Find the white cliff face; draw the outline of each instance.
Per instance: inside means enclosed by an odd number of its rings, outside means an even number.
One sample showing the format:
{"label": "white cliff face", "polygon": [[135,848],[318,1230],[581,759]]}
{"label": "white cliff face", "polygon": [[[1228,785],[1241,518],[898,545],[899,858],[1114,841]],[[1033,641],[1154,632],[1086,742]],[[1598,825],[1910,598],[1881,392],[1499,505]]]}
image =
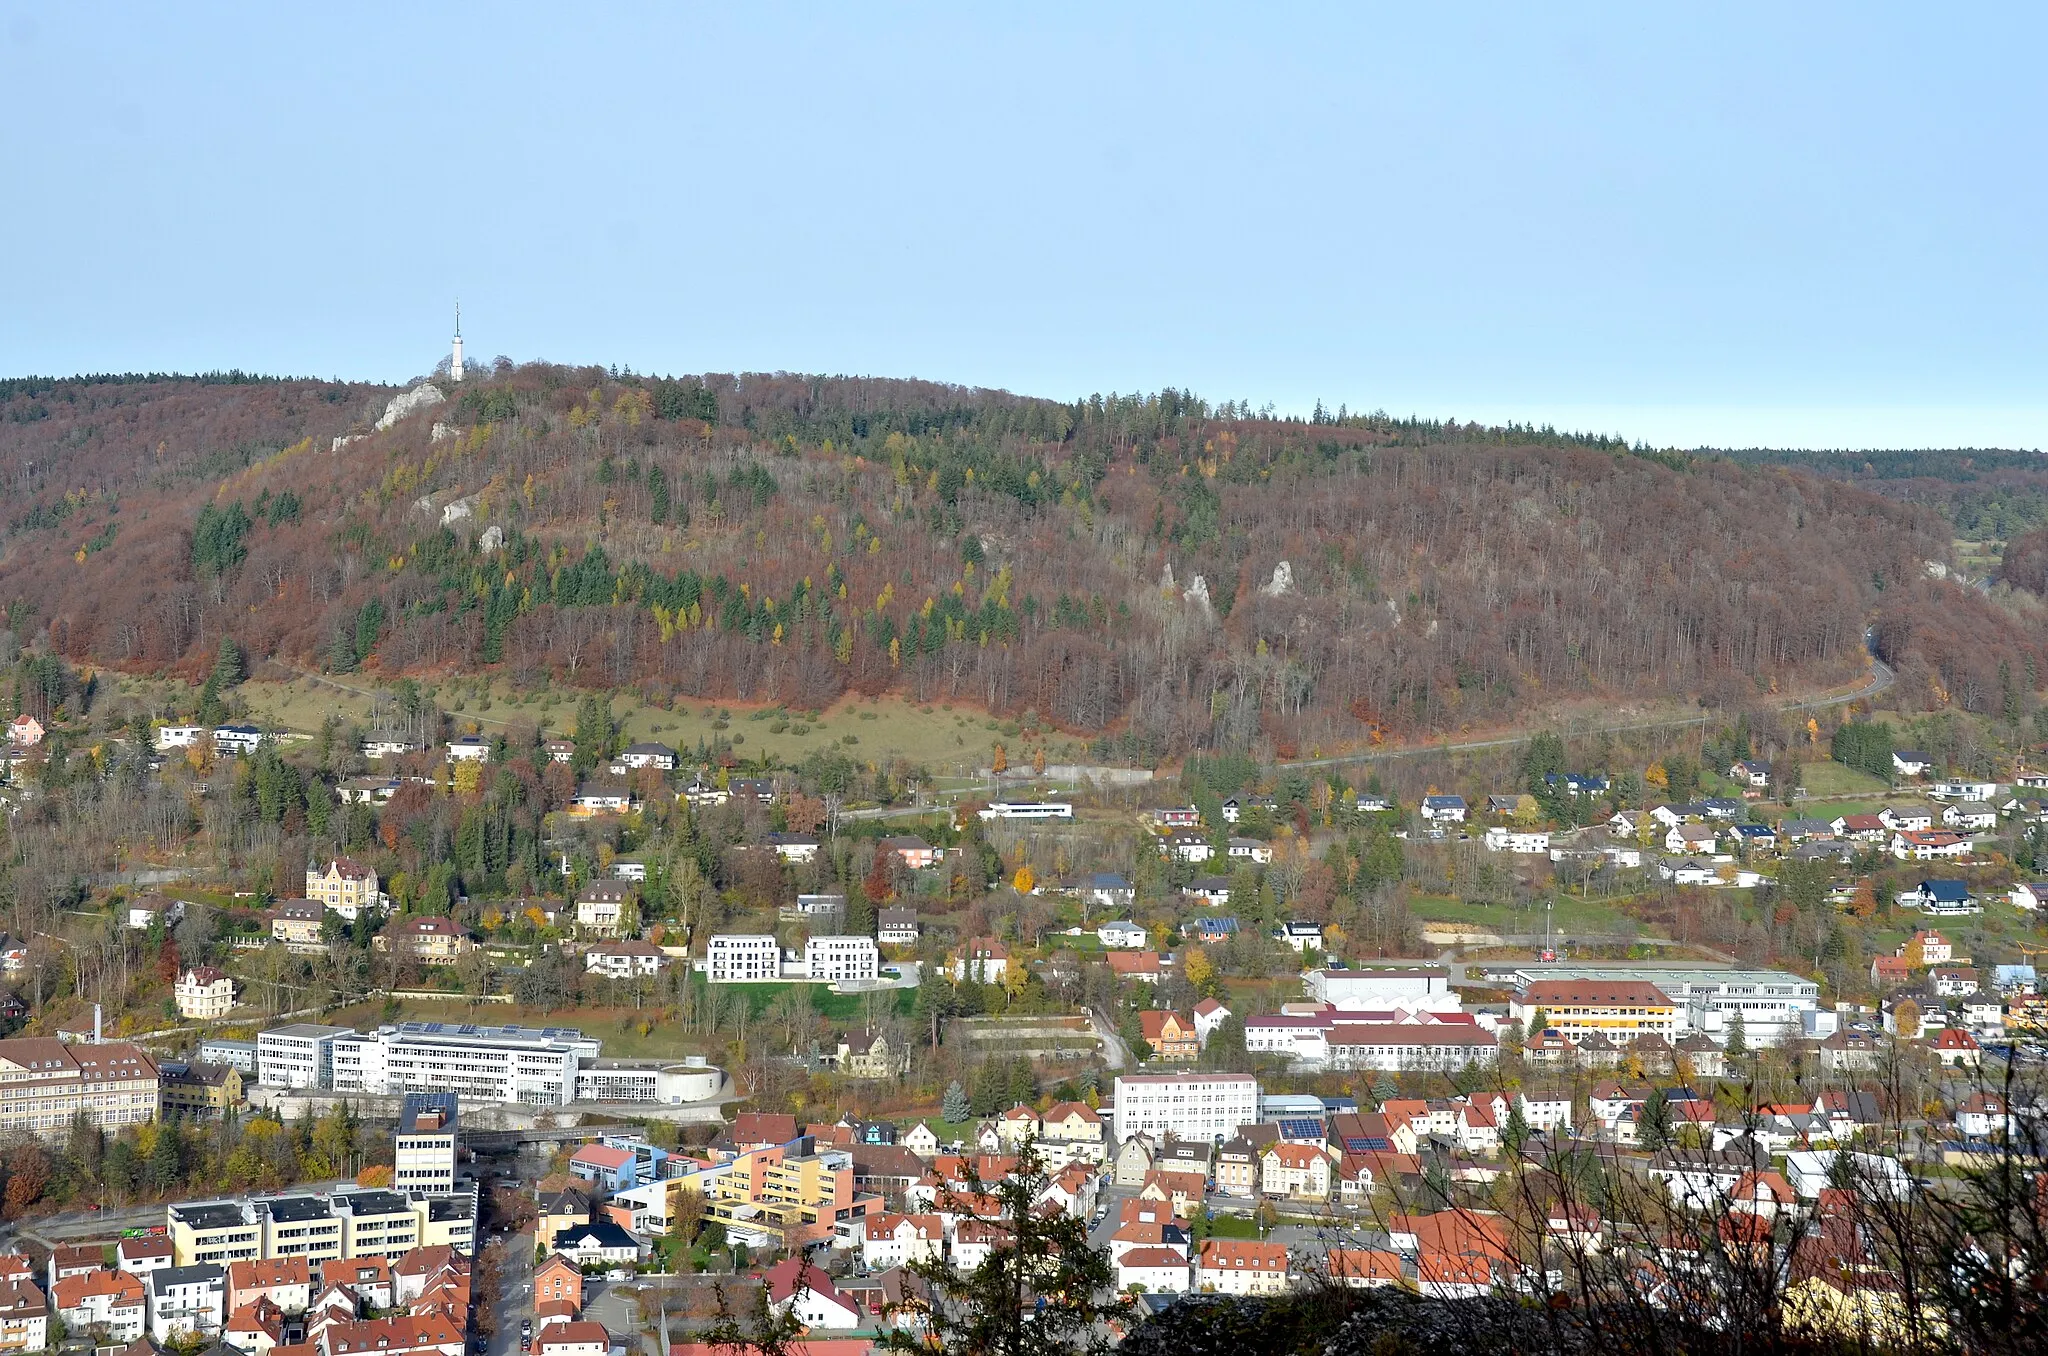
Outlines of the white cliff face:
{"label": "white cliff face", "polygon": [[440,519],[441,525],[448,526],[458,521],[471,517],[477,500],[477,496],[467,496],[452,501],[443,506]]}
{"label": "white cliff face", "polygon": [[438,420],[432,425],[431,436],[431,441],[436,444],[458,436],[459,430],[444,422]]}
{"label": "white cliff face", "polygon": [[504,530],[498,525],[491,525],[484,530],[478,541],[478,548],[481,554],[490,555],[504,548]]}
{"label": "white cliff face", "polygon": [[1260,588],[1261,593],[1270,597],[1279,597],[1291,591],[1292,585],[1292,574],[1290,561],[1282,560],[1275,567],[1269,582]]}
{"label": "white cliff face", "polygon": [[1197,573],[1183,596],[1185,601],[1197,608],[1205,615],[1213,615],[1213,607],[1205,577]]}
{"label": "white cliff face", "polygon": [[388,404],[384,413],[376,423],[375,430],[382,432],[413,413],[444,403],[446,396],[439,388],[428,382],[423,383],[393,398]]}
{"label": "white cliff face", "polygon": [[331,446],[331,452],[339,452],[346,446],[362,439],[368,435],[361,434],[335,436]]}

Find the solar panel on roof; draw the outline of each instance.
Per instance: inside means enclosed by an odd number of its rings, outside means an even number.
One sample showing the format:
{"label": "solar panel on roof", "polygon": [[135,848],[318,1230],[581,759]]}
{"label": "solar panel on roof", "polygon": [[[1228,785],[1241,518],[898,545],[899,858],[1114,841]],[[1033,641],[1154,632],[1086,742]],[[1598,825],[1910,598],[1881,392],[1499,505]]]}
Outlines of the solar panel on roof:
{"label": "solar panel on roof", "polygon": [[1311,1118],[1283,1118],[1276,1123],[1283,1137],[1291,1139],[1311,1139],[1322,1138],[1324,1131],[1321,1121]]}

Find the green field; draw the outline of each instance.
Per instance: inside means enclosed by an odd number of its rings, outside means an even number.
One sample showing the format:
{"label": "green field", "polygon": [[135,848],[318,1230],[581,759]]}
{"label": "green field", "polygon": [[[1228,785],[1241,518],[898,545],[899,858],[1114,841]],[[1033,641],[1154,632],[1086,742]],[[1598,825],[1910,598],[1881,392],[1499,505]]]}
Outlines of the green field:
{"label": "green field", "polygon": [[1889,791],[1888,785],[1880,779],[1831,760],[1825,760],[1802,765],[1801,782],[1807,788],[1810,798],[1857,796],[1862,797],[1882,797]]}

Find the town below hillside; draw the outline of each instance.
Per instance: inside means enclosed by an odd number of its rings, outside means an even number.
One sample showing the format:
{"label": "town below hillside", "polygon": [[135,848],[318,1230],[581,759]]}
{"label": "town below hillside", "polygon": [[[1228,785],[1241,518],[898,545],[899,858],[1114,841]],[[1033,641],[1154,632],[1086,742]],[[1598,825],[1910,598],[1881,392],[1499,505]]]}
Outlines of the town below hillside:
{"label": "town below hillside", "polygon": [[1313,1293],[1395,1291],[1426,1301],[1586,1292],[1683,1316],[1690,1276],[1769,1277],[1769,1321],[1835,1335],[1958,1321],[1945,1281],[1901,1282],[1901,1247],[2009,1245],[1985,1203],[2037,1179],[2042,1143],[2044,792],[2033,726],[1852,708],[1830,721],[1759,710],[1630,746],[1605,733],[1548,732],[1468,756],[1308,767],[1202,755],[1151,778],[1003,756],[973,780],[847,752],[782,758],[706,733],[691,747],[627,729],[632,706],[580,696],[558,722],[484,725],[406,681],[290,723],[251,712],[241,656],[227,645],[199,690],[102,680],[43,654],[20,660],[1,762],[13,897],[5,1017],[5,1225],[24,1248],[9,1301],[43,1336],[345,1356],[362,1349],[588,1356],[665,1337],[680,1350],[773,1342],[776,1327],[875,1346],[942,1333],[1035,1232],[1075,1264],[1072,1323],[1107,1334],[1175,1321],[1186,1296],[1280,1303]]}

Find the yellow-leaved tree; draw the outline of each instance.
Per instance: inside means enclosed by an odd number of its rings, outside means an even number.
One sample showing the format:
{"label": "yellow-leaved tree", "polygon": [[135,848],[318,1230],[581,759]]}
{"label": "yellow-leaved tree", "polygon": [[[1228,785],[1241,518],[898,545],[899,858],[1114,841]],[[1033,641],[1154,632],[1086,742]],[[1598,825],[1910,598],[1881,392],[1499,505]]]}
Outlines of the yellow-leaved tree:
{"label": "yellow-leaved tree", "polygon": [[1020,895],[1026,895],[1030,894],[1035,884],[1035,874],[1028,863],[1019,867],[1014,876],[1012,882],[1013,889]]}

